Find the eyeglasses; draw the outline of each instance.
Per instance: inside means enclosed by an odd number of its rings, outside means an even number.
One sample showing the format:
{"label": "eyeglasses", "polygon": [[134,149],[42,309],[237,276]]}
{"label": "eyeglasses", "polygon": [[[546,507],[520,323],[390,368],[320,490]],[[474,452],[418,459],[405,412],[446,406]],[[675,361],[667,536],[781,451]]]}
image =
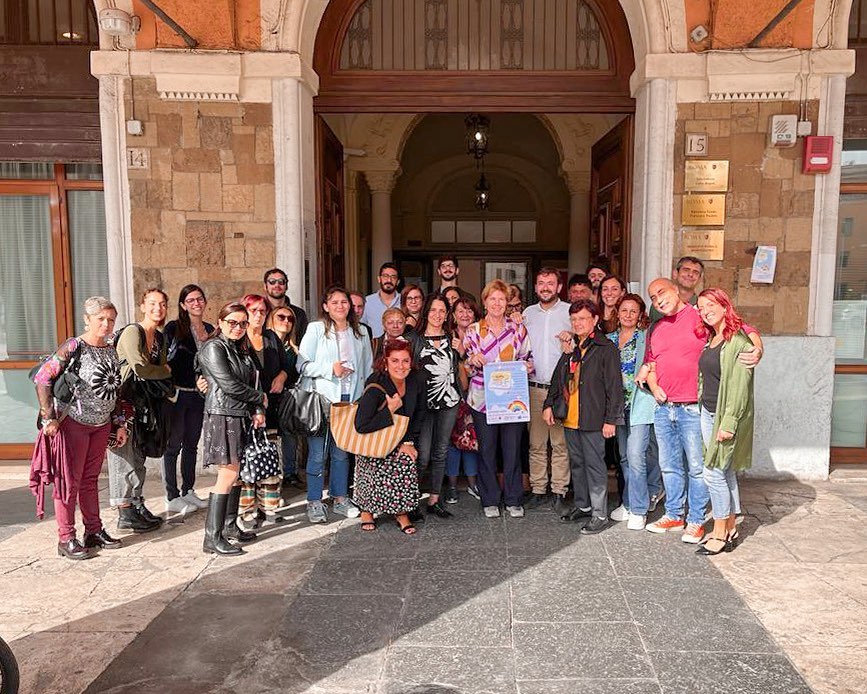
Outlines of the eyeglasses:
{"label": "eyeglasses", "polygon": [[193,304],[206,303],[206,299],[203,297],[189,297],[184,300],[184,304]]}
{"label": "eyeglasses", "polygon": [[277,320],[283,322],[290,322],[294,323],[294,319],[290,316],[286,314],[277,314],[273,317]]}
{"label": "eyeglasses", "polygon": [[238,321],[231,319],[226,319],[222,321],[229,325],[231,329],[240,328],[245,331],[249,326],[249,322],[245,320],[243,321]]}
{"label": "eyeglasses", "polygon": [[279,278],[272,278],[267,280],[267,284],[271,286],[282,285],[287,285],[287,280]]}
{"label": "eyeglasses", "polygon": [[384,273],[379,276],[383,279],[387,279],[396,280],[398,279],[398,275],[393,273],[386,274]]}
{"label": "eyeglasses", "polygon": [[410,296],[406,298],[407,303],[412,302],[420,302],[424,299],[420,296]]}

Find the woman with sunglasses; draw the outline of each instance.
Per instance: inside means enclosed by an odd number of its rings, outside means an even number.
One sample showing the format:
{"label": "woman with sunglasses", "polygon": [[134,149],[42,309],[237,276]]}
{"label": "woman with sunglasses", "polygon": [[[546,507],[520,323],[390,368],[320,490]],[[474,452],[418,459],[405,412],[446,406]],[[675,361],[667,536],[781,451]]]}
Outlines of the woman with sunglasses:
{"label": "woman with sunglasses", "polygon": [[[285,383],[284,390],[293,387],[298,379],[297,363],[298,357],[298,347],[294,339],[295,317],[294,311],[288,307],[276,307],[271,314],[271,321],[272,329],[279,339],[286,354],[288,376]],[[295,436],[281,431],[281,446],[283,469],[283,486],[293,485],[298,486],[303,485],[296,472],[297,452],[297,440]]]}
{"label": "woman with sunglasses", "polygon": [[257,369],[247,336],[248,316],[246,307],[240,303],[228,303],[219,312],[219,329],[203,345],[197,356],[197,365],[208,385],[205,406],[204,435],[205,466],[217,466],[217,479],[210,497],[203,546],[203,552],[225,555],[236,555],[244,553],[242,549],[228,541],[227,534],[242,542],[255,539],[255,534],[242,531],[235,525],[240,497],[239,475],[242,451],[247,441],[249,426],[264,427],[267,397],[257,385]]}
{"label": "woman with sunglasses", "polygon": [[[164,480],[166,489],[166,507],[168,512],[185,514],[207,506],[207,501],[197,496],[194,490],[198,447],[204,414],[204,399],[196,387],[195,356],[201,346],[215,330],[214,326],[203,319],[207,303],[204,292],[198,285],[190,284],[181,289],[178,300],[178,318],[166,324],[164,333],[168,346],[168,361],[178,393],[177,401],[170,406],[171,429],[168,443],[163,459]],[[179,491],[177,484],[177,461],[180,453],[182,486]]]}

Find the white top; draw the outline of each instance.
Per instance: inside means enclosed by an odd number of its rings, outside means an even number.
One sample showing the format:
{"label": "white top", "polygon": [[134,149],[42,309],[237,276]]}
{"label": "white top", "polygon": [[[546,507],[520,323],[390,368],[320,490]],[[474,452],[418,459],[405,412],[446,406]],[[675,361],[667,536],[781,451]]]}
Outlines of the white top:
{"label": "white top", "polygon": [[[353,336],[350,329],[348,328],[341,331],[336,331],[339,360],[344,367],[349,368],[353,371],[356,370],[356,362]],[[341,391],[342,394],[350,394],[352,390],[351,373],[348,373],[340,379]]]}
{"label": "white top", "polygon": [[395,292],[394,297],[390,304],[386,305],[381,298],[378,291],[366,297],[365,310],[361,320],[370,327],[374,337],[381,337],[384,333],[384,329],[382,323],[382,316],[386,309],[400,306],[400,294]]}
{"label": "white top", "polygon": [[534,304],[527,307],[523,313],[523,322],[529,335],[535,369],[534,381],[543,384],[549,384],[557,363],[562,353],[561,344],[557,336],[564,331],[571,331],[571,325],[569,315],[569,303],[559,300],[548,310],[543,309],[540,304]]}

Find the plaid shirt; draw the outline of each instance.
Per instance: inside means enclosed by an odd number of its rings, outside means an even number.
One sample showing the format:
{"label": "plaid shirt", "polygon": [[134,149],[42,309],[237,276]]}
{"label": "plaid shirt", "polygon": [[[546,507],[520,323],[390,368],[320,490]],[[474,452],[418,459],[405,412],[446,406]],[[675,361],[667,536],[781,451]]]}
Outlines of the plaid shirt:
{"label": "plaid shirt", "polygon": [[[484,319],[468,327],[464,340],[467,358],[477,354],[483,354],[486,363],[501,361],[528,361],[532,359],[530,340],[525,326],[505,317],[504,330],[498,335],[493,334]],[[470,366],[470,380],[467,401],[471,408],[479,412],[486,412],[484,388],[483,369]]]}

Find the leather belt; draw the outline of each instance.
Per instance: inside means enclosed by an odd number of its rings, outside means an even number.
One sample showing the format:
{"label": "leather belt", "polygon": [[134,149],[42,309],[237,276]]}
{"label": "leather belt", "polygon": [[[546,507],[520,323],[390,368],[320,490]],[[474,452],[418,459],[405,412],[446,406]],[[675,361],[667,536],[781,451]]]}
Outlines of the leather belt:
{"label": "leather belt", "polygon": [[674,402],[666,403],[675,406],[679,406],[683,407],[693,405],[697,405],[698,403],[697,401],[694,401],[690,402]]}
{"label": "leather belt", "polygon": [[529,387],[547,390],[550,386],[550,384],[546,384],[530,381],[528,381],[528,383]]}

